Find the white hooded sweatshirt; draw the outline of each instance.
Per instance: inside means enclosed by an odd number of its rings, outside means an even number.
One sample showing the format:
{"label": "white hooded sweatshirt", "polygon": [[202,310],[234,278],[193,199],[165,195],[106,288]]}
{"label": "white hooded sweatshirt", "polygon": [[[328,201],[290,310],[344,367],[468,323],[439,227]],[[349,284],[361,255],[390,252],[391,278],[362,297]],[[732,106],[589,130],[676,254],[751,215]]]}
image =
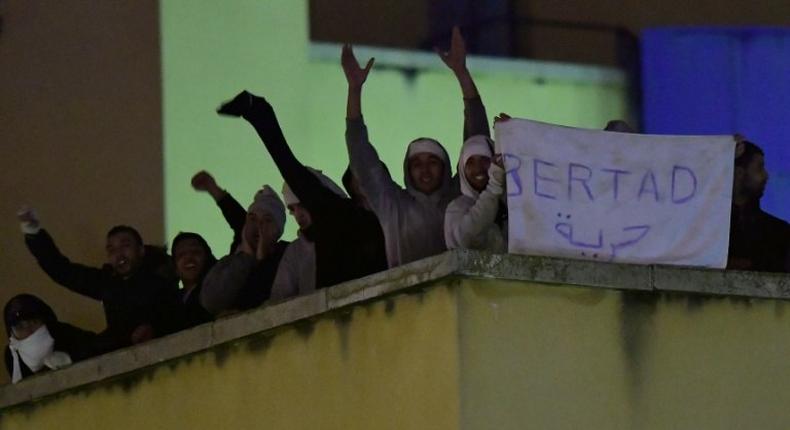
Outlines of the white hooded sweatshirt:
{"label": "white hooded sweatshirt", "polygon": [[[357,178],[360,187],[378,218],[385,236],[387,259],[390,268],[445,252],[446,248],[443,232],[444,218],[446,207],[459,193],[451,178],[451,165],[446,151],[436,140],[423,138],[413,141],[409,146],[404,161],[405,190],[395,183],[369,140],[366,126],[361,118],[356,120],[347,120],[346,137],[351,169]],[[418,191],[412,182],[408,169],[409,154],[427,152],[437,155],[444,164],[442,183],[438,190],[428,195]]]}
{"label": "white hooded sweatshirt", "polygon": [[[286,249],[280,261],[276,275],[272,285],[271,300],[278,300],[307,294],[316,290],[316,259],[315,244],[300,233],[296,240],[290,243]],[[341,197],[346,198],[346,194],[335,182],[320,171],[311,167],[307,167],[321,182],[323,186]],[[282,189],[283,196],[286,206],[300,203],[299,199],[285,182]]]}
{"label": "white hooded sweatshirt", "polygon": [[475,155],[481,155],[492,158],[493,142],[487,137],[480,135],[470,137],[465,141],[462,148],[458,166],[462,195],[451,202],[446,211],[444,229],[445,238],[448,249],[462,248],[488,251],[498,253],[507,253],[507,221],[501,227],[495,223],[497,215],[504,191],[504,170],[492,162],[488,170],[489,180],[485,189],[480,193],[470,185],[465,175],[464,167],[468,159]]}

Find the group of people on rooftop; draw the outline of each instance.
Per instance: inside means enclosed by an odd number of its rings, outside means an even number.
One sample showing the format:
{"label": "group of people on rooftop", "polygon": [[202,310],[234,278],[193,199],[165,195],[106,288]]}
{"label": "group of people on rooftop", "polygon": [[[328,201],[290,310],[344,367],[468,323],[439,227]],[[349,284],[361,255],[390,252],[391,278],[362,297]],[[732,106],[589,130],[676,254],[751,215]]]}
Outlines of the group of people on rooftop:
{"label": "group of people on rooftop", "polygon": [[[417,138],[407,145],[403,166],[405,188],[397,184],[371,144],[362,113],[361,94],[374,60],[360,67],[350,45],[343,46],[341,62],[348,84],[346,131],[349,166],[341,180],[346,191],[319,170],[306,166],[295,157],[281,130],[272,106],[263,98],[245,91],[220,106],[218,114],[244,119],[255,129],[283,178],[282,197],[268,184],[257,192],[247,210],[205,170],[192,177],[193,188],[212,196],[234,234],[229,253],[218,260],[202,235],[183,231],[172,240],[170,251],[145,244],[140,234],[131,226],[119,225],[109,230],[106,239],[107,263],[99,269],[71,262],[59,250],[33,210],[25,208],[18,215],[26,245],[46,274],[56,283],[76,293],[102,302],[107,329],[96,334],[59,321],[51,308],[41,299],[28,293],[15,296],[5,306],[4,315],[9,344],[5,351],[6,367],[14,383],[42,370],[60,368],[81,360],[214,320],[225,314],[283,300],[442,253],[448,249],[465,248],[504,253],[509,249],[505,173],[501,155],[495,153],[486,111],[466,64],[466,48],[459,29],[454,27],[449,51],[437,53],[460,83],[464,104],[463,144],[455,176],[446,149],[433,138]],[[729,269],[790,272],[790,228],[787,223],[760,210],[759,201],[767,181],[763,153],[758,146],[740,138],[736,152]],[[298,237],[290,243],[281,239],[286,221],[286,208],[299,226]],[[611,131],[628,132],[626,124],[615,121],[606,126]],[[510,117],[501,113],[494,121],[507,121]]]}

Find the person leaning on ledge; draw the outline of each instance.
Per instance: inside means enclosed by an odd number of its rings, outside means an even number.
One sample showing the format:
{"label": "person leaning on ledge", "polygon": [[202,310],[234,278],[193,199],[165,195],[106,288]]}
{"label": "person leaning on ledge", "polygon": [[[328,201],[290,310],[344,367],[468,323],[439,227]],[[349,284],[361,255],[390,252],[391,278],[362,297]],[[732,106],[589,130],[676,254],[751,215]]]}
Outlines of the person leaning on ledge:
{"label": "person leaning on ledge", "polygon": [[100,354],[174,332],[183,328],[185,324],[184,307],[180,300],[175,280],[166,279],[160,275],[160,260],[170,262],[169,257],[165,254],[163,259],[153,258],[147,250],[139,233],[132,227],[121,225],[111,228],[106,237],[106,248],[107,262],[100,269],[72,262],[60,252],[50,234],[41,227],[35,212],[24,207],[18,214],[27,247],[45,273],[56,283],[76,293],[102,302],[107,326],[92,345],[92,355]]}

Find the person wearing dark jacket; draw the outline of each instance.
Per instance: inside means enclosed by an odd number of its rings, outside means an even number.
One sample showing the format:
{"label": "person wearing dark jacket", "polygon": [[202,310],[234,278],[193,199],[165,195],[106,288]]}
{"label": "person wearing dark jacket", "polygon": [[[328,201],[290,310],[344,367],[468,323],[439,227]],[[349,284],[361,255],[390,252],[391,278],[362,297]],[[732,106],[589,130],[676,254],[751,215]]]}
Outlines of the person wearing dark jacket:
{"label": "person wearing dark jacket", "polygon": [[60,252],[49,233],[40,227],[34,212],[24,208],[18,215],[28,248],[40,266],[54,282],[74,292],[102,302],[107,326],[97,337],[94,347],[94,353],[98,354],[138,343],[182,329],[185,323],[184,308],[180,300],[176,284],[163,278],[144,265],[145,247],[139,233],[130,226],[115,226],[108,232],[106,241],[107,263],[101,268],[94,268],[72,262]]}
{"label": "person wearing dark jacket", "polygon": [[243,232],[247,217],[247,212],[241,204],[228,192],[217,184],[213,176],[208,171],[201,171],[192,176],[191,183],[195,190],[208,193],[214,200],[234,234],[229,253],[235,252],[242,239]]}
{"label": "person wearing dark jacket", "polygon": [[66,323],[59,322],[53,310],[41,298],[28,294],[20,294],[9,300],[4,307],[4,320],[9,342],[4,354],[6,368],[13,384],[38,372],[65,367],[73,363],[90,357],[96,334],[83,330]]}
{"label": "person wearing dark jacket", "polygon": [[760,206],[760,201],[769,177],[764,165],[764,152],[755,144],[737,137],[732,203],[730,238],[727,269],[762,271],[790,273],[790,224],[762,210]]}
{"label": "person wearing dark jacket", "polygon": [[246,310],[259,306],[270,297],[274,279],[289,242],[280,240],[284,230],[285,220],[285,208],[278,196],[269,186],[264,186],[255,196],[245,216],[245,221],[240,237],[240,242],[234,251],[221,259],[207,274],[200,292],[200,302],[205,309],[215,315],[232,310]]}
{"label": "person wearing dark jacket", "polygon": [[[387,269],[383,232],[378,228],[367,226],[371,219],[366,211],[347,198],[342,197],[323,185],[317,176],[297,160],[284,138],[273,109],[266,100],[245,91],[219,109],[220,114],[243,117],[255,128],[287,184],[311,218],[310,226],[300,232],[315,245],[315,288],[323,288]],[[377,233],[371,237],[371,230]]]}
{"label": "person wearing dark jacket", "polygon": [[190,327],[214,320],[212,315],[200,304],[200,292],[205,278],[207,274],[217,261],[205,239],[197,233],[187,232],[180,232],[173,240],[171,247],[171,254],[175,264],[175,270],[181,284],[180,294],[181,300],[185,307],[186,326]]}

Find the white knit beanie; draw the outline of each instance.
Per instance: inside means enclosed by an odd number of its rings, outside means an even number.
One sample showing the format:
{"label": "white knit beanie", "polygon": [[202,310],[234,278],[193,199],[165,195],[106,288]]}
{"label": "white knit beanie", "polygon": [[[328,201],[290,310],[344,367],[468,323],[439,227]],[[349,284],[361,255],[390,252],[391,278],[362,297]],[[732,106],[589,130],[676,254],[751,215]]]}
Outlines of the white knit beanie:
{"label": "white knit beanie", "polygon": [[278,229],[278,239],[283,233],[286,218],[285,211],[285,207],[275,191],[269,185],[264,185],[255,195],[252,204],[248,207],[248,212],[258,213],[265,212],[271,215],[275,222]]}

